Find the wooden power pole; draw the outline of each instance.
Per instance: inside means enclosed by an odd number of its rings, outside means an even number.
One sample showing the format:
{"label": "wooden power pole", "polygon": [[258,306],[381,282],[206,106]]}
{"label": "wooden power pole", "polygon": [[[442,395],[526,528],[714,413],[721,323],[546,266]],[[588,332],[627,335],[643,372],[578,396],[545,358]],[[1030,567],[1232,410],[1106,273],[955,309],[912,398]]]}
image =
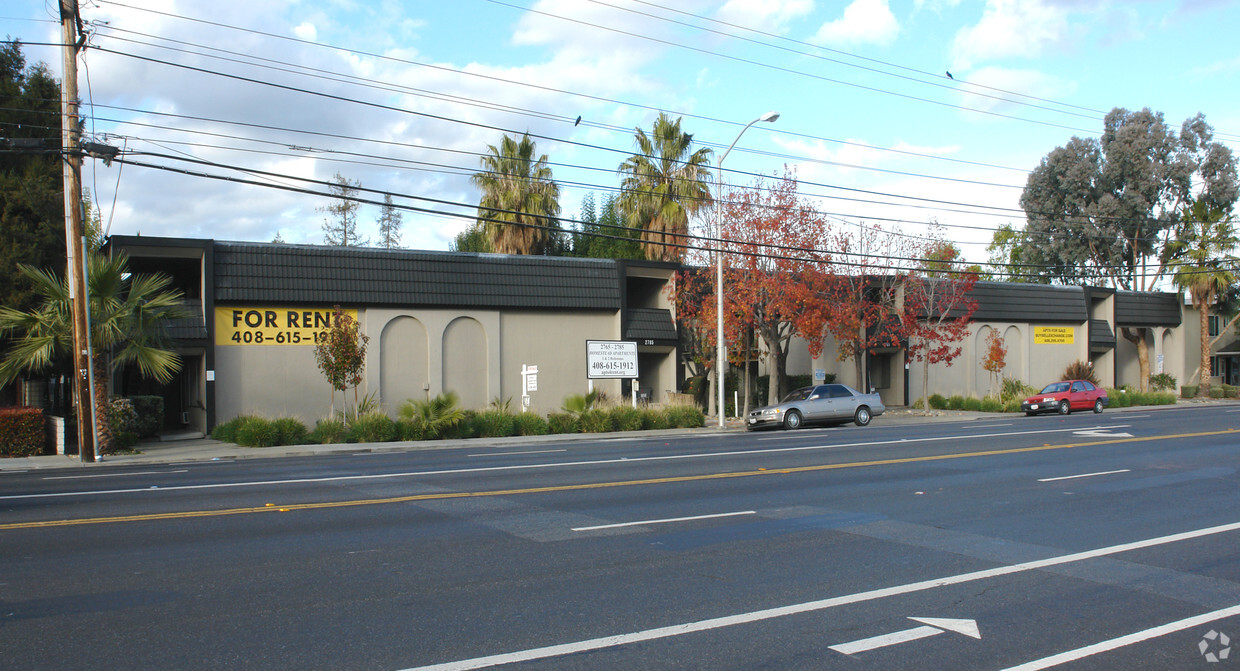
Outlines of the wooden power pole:
{"label": "wooden power pole", "polygon": [[77,38],[78,0],[60,0],[63,47],[63,65],[61,110],[67,268],[72,314],[73,332],[74,387],[76,400],[79,453],[82,462],[91,463],[96,461],[94,396],[92,388],[91,354],[89,345],[88,298],[86,271],[86,256],[82,202],[80,136],[80,124],[78,111],[77,56],[80,45]]}

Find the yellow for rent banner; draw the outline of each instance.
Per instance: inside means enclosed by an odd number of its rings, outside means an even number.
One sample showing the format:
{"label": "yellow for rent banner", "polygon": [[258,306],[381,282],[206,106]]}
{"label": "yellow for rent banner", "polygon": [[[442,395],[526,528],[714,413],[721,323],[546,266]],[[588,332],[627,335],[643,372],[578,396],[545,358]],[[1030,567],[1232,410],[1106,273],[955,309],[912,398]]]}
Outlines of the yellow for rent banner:
{"label": "yellow for rent banner", "polygon": [[[256,307],[215,307],[215,345],[314,345],[331,326],[332,308]],[[343,313],[357,321],[358,316],[356,309],[343,309]]]}

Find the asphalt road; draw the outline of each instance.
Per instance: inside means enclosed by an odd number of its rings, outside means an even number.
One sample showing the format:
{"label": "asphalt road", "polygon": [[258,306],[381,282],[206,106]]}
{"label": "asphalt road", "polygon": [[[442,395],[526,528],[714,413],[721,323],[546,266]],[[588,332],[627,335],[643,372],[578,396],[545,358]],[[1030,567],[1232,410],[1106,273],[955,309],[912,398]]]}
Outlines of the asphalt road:
{"label": "asphalt road", "polygon": [[1240,408],[1210,407],[896,426],[878,417],[871,426],[662,438],[605,437],[503,448],[470,447],[433,451],[0,473],[0,667],[19,669],[460,669],[497,667],[511,669],[1240,669],[1229,640],[1240,635]]}

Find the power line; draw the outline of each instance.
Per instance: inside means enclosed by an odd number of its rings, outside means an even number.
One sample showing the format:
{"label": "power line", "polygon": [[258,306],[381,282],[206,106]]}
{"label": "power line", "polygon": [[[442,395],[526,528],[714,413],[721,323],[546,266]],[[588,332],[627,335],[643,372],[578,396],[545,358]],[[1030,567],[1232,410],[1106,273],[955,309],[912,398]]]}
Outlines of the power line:
{"label": "power line", "polygon": [[[478,214],[458,213],[393,203],[395,207],[407,211],[539,229],[556,233],[572,233],[580,235],[595,235],[615,239],[631,239],[626,237],[566,230],[558,224],[567,223],[630,231],[627,227],[584,221],[566,217],[539,216],[535,218],[558,222],[555,226],[540,225],[494,219],[493,215],[525,213],[497,208],[467,205],[441,199],[403,194],[358,186],[357,191],[383,196],[396,197],[450,207],[476,209]],[[921,270],[925,263],[946,264],[953,267],[967,268],[973,263],[963,260],[944,261],[927,257],[912,257],[812,249],[772,243],[750,242],[684,233],[669,233],[663,234],[685,241],[677,243],[655,242],[648,243],[706,252],[713,251],[720,244],[750,246],[787,252],[838,254],[846,257],[918,263],[918,266],[896,266],[888,269],[899,272]],[[305,188],[270,182],[262,182],[193,171],[118,157],[116,161],[123,161],[138,166],[195,176],[324,197],[343,199],[370,205],[381,205],[385,201],[320,192]],[[162,158],[182,160],[201,165],[241,171],[263,176],[274,176],[322,186],[331,186],[332,182],[225,165],[207,161],[166,155]],[[732,250],[728,254],[734,254],[799,261],[814,261],[806,258],[780,254],[754,253]],[[1054,267],[1031,264],[991,263],[990,267],[1025,269],[1050,269]],[[1029,279],[1043,279],[1040,275],[1013,272],[991,274]],[[874,266],[860,262],[831,261],[834,265],[872,269]],[[1111,269],[1127,269],[1127,266],[1104,266],[1090,265],[1082,270],[1099,272]],[[1185,267],[1190,263],[1165,263],[1166,268]],[[491,213],[491,217],[482,215],[482,210]]]}

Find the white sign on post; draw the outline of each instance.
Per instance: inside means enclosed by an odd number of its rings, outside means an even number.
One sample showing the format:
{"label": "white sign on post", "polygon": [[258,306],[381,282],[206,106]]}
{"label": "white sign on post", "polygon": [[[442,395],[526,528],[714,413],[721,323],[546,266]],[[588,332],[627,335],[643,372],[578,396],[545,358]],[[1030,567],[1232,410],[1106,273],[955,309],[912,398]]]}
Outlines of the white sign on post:
{"label": "white sign on post", "polygon": [[638,377],[637,348],[636,342],[624,341],[599,341],[589,340],[587,344],[587,365],[588,379],[634,379]]}

